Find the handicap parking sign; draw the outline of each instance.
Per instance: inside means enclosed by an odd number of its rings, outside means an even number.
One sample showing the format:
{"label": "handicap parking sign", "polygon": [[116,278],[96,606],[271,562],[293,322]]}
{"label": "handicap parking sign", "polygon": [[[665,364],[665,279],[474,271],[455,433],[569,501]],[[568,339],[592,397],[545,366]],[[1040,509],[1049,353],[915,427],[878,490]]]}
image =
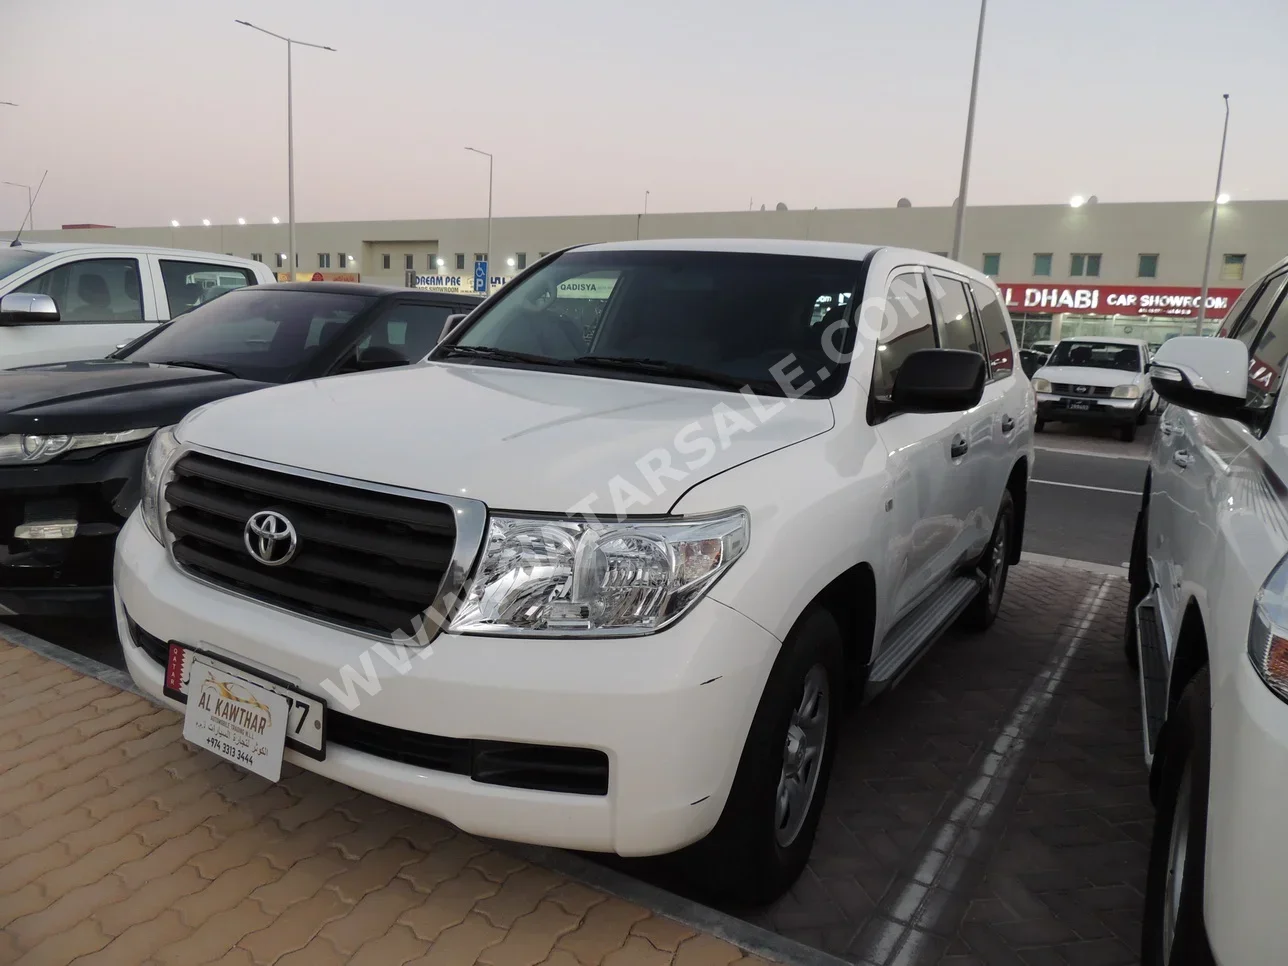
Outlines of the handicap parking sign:
{"label": "handicap parking sign", "polygon": [[474,264],[474,291],[480,293],[486,292],[487,288],[487,281],[488,263],[485,261],[476,261]]}

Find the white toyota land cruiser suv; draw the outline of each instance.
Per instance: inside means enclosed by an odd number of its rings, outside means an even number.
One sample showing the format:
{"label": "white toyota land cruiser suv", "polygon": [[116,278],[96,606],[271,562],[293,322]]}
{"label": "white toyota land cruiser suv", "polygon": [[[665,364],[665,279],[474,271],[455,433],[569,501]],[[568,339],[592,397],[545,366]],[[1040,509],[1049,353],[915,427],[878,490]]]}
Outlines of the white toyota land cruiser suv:
{"label": "white toyota land cruiser suv", "polygon": [[1009,565],[1018,561],[1033,450],[1034,394],[1017,368],[1011,321],[994,285],[978,272],[923,252],[822,242],[681,240],[589,245],[547,256],[450,329],[426,361],[403,372],[298,384],[207,405],[156,438],[146,460],[143,502],[118,539],[115,606],[127,665],[138,686],[184,710],[187,737],[272,779],[284,760],[446,819],[469,832],[517,841],[637,856],[687,849],[697,888],[750,903],[769,900],[793,882],[810,853],[846,698],[870,696],[894,684],[957,617],[982,629],[997,615]]}
{"label": "white toyota land cruiser suv", "polygon": [[1277,407],[1288,351],[1287,259],[1246,289],[1228,315],[1220,338],[1177,337],[1162,344],[1152,366],[1152,385],[1166,404],[1153,450],[1130,559],[1131,607],[1128,619],[1128,657],[1140,670],[1146,758],[1151,761],[1151,791],[1157,810],[1147,883],[1142,966],[1268,966],[1288,962],[1288,921],[1282,908],[1288,885],[1283,819],[1288,798],[1288,432],[1288,408]]}

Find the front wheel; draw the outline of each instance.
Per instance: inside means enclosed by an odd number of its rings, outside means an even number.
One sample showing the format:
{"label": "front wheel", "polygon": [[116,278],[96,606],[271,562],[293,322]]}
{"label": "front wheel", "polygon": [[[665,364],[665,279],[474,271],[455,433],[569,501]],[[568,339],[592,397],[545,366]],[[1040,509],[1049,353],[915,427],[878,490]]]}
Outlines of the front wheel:
{"label": "front wheel", "polygon": [[1039,418],[1035,420],[1034,429],[1034,433],[1040,433],[1044,431],[1045,427],[1045,420]]}
{"label": "front wheel", "polygon": [[1009,570],[1014,521],[1014,505],[1010,490],[1005,490],[999,508],[992,537],[981,562],[981,567],[986,581],[963,615],[963,623],[970,630],[979,632],[988,629],[994,622],[999,612]]}
{"label": "front wheel", "polygon": [[1210,681],[1206,667],[1188,684],[1167,723],[1158,808],[1153,832],[1147,877],[1142,934],[1141,966],[1216,966],[1204,924],[1204,885],[1210,751]]}
{"label": "front wheel", "polygon": [[767,682],[749,732],[725,809],[712,832],[689,850],[686,863],[690,879],[711,898],[750,906],[765,905],[782,895],[800,876],[812,849],[836,747],[844,681],[842,635],[834,617],[820,608],[807,613],[784,643]]}
{"label": "front wheel", "polygon": [[1146,556],[1148,505],[1144,503],[1137,516],[1129,560],[1128,578],[1129,596],[1124,632],[1124,653],[1129,666],[1135,671],[1139,669],[1139,649],[1136,624],[1136,608],[1144,599],[1148,592],[1148,582]]}
{"label": "front wheel", "polygon": [[1133,418],[1133,421],[1122,426],[1120,430],[1120,436],[1123,442],[1131,442],[1136,439],[1137,425]]}

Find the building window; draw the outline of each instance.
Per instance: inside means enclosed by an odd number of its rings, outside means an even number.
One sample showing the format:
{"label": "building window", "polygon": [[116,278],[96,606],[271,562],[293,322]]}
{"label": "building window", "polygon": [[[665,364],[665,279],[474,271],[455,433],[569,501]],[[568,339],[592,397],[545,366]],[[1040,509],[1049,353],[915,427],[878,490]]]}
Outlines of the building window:
{"label": "building window", "polygon": [[348,264],[353,258],[345,253],[339,252],[337,260],[339,268],[343,269],[347,268]]}
{"label": "building window", "polygon": [[329,269],[331,266],[331,262],[330,253],[318,253],[318,269]]}
{"label": "building window", "polygon": [[1238,281],[1243,279],[1246,259],[1246,254],[1224,254],[1221,275],[1222,280]]}
{"label": "building window", "polygon": [[1075,277],[1100,277],[1101,254],[1076,253],[1071,256],[1070,276]]}
{"label": "building window", "polygon": [[284,268],[286,261],[286,257],[285,253],[278,253],[276,256],[276,268]]}
{"label": "building window", "polygon": [[391,255],[386,253],[382,255],[382,268],[386,270],[391,269]]}
{"label": "building window", "polygon": [[404,258],[405,270],[414,270],[414,256],[411,254],[406,254]]}
{"label": "building window", "polygon": [[539,258],[544,258],[548,256],[549,252],[539,252],[538,255]]}
{"label": "building window", "polygon": [[487,253],[480,253],[476,252],[474,255],[474,262],[485,262],[489,259]]}
{"label": "building window", "polygon": [[252,261],[263,262],[263,257],[262,253],[252,253],[250,257]]}
{"label": "building window", "polygon": [[1143,278],[1156,278],[1159,254],[1140,254],[1138,257],[1138,277]]}
{"label": "building window", "polygon": [[1052,273],[1052,265],[1053,253],[1034,253],[1033,274],[1035,276],[1049,277]]}
{"label": "building window", "polygon": [[1000,253],[985,253],[983,257],[983,271],[986,275],[993,276],[999,275],[1000,271]]}
{"label": "building window", "polygon": [[526,268],[527,262],[527,257],[526,252],[518,252],[516,255],[516,266],[518,270],[522,270]]}
{"label": "building window", "polygon": [[455,269],[462,272],[465,268],[465,257],[464,253],[455,253]]}

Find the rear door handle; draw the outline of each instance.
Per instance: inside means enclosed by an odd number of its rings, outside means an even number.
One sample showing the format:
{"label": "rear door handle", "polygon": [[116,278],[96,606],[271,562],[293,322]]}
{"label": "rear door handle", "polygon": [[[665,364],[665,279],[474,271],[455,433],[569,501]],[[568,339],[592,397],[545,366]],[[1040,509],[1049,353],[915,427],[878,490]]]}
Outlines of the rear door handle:
{"label": "rear door handle", "polygon": [[1174,453],[1171,460],[1179,467],[1183,469],[1188,467],[1193,462],[1193,457],[1186,450],[1181,450]]}
{"label": "rear door handle", "polygon": [[1159,426],[1159,432],[1164,436],[1171,436],[1174,431],[1173,426],[1169,423],[1164,421],[1160,421]]}
{"label": "rear door handle", "polygon": [[959,435],[953,441],[950,450],[951,457],[955,459],[964,455],[968,449],[968,444],[965,438]]}
{"label": "rear door handle", "polygon": [[1014,429],[1015,424],[1013,419],[1008,414],[1004,414],[1001,424],[1002,431],[1004,434],[1009,433]]}

